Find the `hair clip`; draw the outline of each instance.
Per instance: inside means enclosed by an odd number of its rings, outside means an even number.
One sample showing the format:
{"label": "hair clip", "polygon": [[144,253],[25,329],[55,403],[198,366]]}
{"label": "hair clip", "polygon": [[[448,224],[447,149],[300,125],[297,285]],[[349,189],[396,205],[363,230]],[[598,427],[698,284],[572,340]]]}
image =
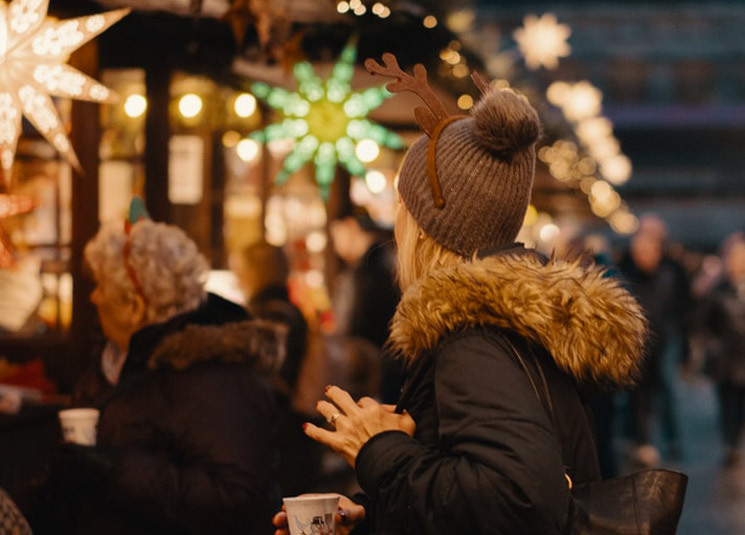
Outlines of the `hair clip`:
{"label": "hair clip", "polygon": [[147,305],[148,300],[137,277],[136,272],[130,262],[131,244],[130,236],[132,227],[138,222],[144,220],[151,220],[142,200],[139,196],[134,196],[131,201],[129,209],[129,214],[128,218],[124,220],[124,225],[125,241],[122,248],[122,252],[125,269],[137,293]]}

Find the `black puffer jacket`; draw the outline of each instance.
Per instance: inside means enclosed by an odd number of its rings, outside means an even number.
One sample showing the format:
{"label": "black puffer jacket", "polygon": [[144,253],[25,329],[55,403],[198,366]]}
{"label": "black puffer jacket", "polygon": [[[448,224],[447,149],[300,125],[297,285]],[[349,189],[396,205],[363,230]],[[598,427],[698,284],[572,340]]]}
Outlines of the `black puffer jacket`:
{"label": "black puffer jacket", "polygon": [[[375,504],[375,534],[523,534],[556,534],[564,532],[570,505],[566,472],[576,484],[599,479],[592,428],[575,384],[587,380],[628,382],[638,367],[646,326],[637,302],[615,280],[604,278],[601,269],[585,270],[574,264],[558,261],[547,262],[519,249],[438,271],[406,290],[392,325],[391,342],[413,366],[398,407],[409,411],[418,425],[413,439],[398,431],[374,436],[361,450],[355,462],[359,483]],[[553,424],[507,341],[511,341],[530,368],[532,378],[541,386],[540,373],[532,363],[540,361],[557,420]]]}
{"label": "black puffer jacket", "polygon": [[282,360],[284,330],[270,323],[249,320],[244,309],[211,294],[203,305],[193,312],[176,317],[163,324],[146,327],[133,336],[119,383],[101,402],[98,448],[111,452],[115,460],[103,490],[89,517],[81,520],[81,533],[216,533],[264,534],[271,531],[270,520],[280,501],[275,481],[275,450],[272,435],[275,407],[272,390],[265,376]]}

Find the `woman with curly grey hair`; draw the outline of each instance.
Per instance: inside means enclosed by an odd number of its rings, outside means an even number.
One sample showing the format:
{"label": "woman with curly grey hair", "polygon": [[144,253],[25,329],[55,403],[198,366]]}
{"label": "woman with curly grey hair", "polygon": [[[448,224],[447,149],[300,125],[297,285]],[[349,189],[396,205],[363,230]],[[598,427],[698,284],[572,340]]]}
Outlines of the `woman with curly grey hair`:
{"label": "woman with curly grey hair", "polygon": [[204,291],[208,265],[191,239],[177,227],[141,219],[133,224],[107,224],[86,246],[85,257],[97,285],[90,298],[96,306],[108,344],[100,360],[86,376],[84,391],[101,411],[96,448],[66,445],[55,482],[58,494],[74,493],[75,512],[62,529],[58,523],[52,530],[66,529],[75,533],[266,533],[270,526],[271,511],[278,498],[274,473],[274,445],[270,435],[274,414],[274,399],[268,376],[276,371],[283,355],[284,333],[272,324],[250,319],[243,308]]}

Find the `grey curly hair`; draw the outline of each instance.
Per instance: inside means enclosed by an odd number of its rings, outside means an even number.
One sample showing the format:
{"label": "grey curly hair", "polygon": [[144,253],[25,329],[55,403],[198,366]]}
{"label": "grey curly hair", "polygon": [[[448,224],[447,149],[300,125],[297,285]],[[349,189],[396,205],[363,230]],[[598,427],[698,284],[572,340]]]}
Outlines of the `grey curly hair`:
{"label": "grey curly hair", "polygon": [[[204,287],[207,278],[209,266],[205,258],[200,254],[196,245],[182,230],[174,226],[143,219],[132,226],[129,236],[130,243],[129,262],[146,302],[146,319],[148,323],[162,322],[178,314],[197,308],[206,295]],[[122,223],[113,222],[103,226],[98,233],[85,247],[84,256],[97,282],[105,281],[119,290],[122,296],[132,297],[139,292],[127,271],[123,250],[127,237]]]}

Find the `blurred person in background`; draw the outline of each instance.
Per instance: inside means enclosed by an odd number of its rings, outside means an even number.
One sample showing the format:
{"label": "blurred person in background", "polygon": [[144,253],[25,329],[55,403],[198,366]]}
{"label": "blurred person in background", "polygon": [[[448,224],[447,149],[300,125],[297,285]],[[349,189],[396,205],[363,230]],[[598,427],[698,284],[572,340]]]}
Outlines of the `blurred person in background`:
{"label": "blurred person in background", "polygon": [[366,212],[334,221],[331,225],[330,232],[334,249],[344,264],[337,277],[333,303],[337,334],[365,339],[374,345],[382,354],[382,375],[380,381],[380,398],[385,403],[395,403],[399,396],[404,376],[401,364],[385,355],[383,351],[389,332],[389,325],[395,311],[400,295],[395,279],[395,253],[391,234],[382,230],[375,224]]}
{"label": "blurred person in background", "polygon": [[[642,370],[641,378],[636,388],[629,393],[629,427],[637,447],[635,455],[638,462],[646,466],[654,466],[660,463],[661,456],[652,439],[652,424],[654,416],[658,414],[669,457],[676,460],[680,455],[680,438],[674,399],[674,387],[675,373],[666,372],[666,358],[671,358],[676,366],[680,364],[680,326],[685,313],[683,302],[687,303],[687,283],[680,280],[680,270],[664,253],[666,230],[662,221],[655,214],[642,217],[639,228],[619,264],[619,268],[644,310],[650,324],[651,335],[648,339],[645,351],[646,357]],[[684,285],[685,295],[680,295]]]}
{"label": "blurred person in background", "polygon": [[77,400],[101,409],[96,447],[65,444],[51,470],[49,484],[39,503],[42,513],[36,533],[129,534],[214,533],[265,534],[270,528],[271,513],[280,498],[275,479],[275,449],[271,431],[275,417],[275,400],[267,377],[276,371],[284,352],[283,328],[263,321],[251,321],[244,308],[203,290],[209,266],[193,241],[178,227],[141,219],[131,224],[112,223],[104,226],[85,248],[85,259],[97,284],[90,298],[96,306],[104,334],[110,344],[81,382]]}
{"label": "blurred person in background", "polygon": [[721,435],[725,448],[723,463],[727,468],[736,465],[741,461],[738,448],[745,422],[745,236],[737,234],[727,239],[722,250],[724,271],[723,279],[711,294],[705,307],[704,326],[707,335],[705,345],[705,370],[716,383],[719,405]]}
{"label": "blurred person in background", "polygon": [[299,378],[303,369],[308,343],[308,325],[301,311],[290,300],[288,289],[290,270],[287,258],[283,250],[262,240],[246,247],[236,259],[235,270],[247,302],[247,308],[254,317],[270,320],[286,326],[288,330],[286,355],[275,383],[278,393],[279,414],[277,420],[277,447],[280,454],[279,482],[283,495],[294,495],[314,489],[320,478],[322,448],[302,433],[302,423],[313,417],[296,409],[293,405]]}

